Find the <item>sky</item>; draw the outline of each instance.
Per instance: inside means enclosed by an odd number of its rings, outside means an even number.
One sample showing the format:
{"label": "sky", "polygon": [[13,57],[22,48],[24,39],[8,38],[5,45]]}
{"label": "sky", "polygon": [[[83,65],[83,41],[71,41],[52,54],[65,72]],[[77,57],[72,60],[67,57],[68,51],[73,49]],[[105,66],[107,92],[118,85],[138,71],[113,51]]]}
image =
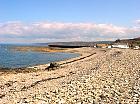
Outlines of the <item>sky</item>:
{"label": "sky", "polygon": [[65,41],[91,41],[110,40],[131,38],[140,37],[140,0],[0,0],[0,43],[37,43]]}

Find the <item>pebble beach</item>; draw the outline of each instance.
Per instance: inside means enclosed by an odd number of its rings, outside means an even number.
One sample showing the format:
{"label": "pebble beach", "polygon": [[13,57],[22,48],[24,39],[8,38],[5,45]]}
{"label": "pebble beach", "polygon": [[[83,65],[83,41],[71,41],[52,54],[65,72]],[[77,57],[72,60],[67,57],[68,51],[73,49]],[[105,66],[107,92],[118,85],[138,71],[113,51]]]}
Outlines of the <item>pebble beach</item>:
{"label": "pebble beach", "polygon": [[48,66],[46,65],[35,66],[31,68],[36,68],[37,71],[28,73],[12,73],[0,72],[0,104],[140,104],[140,50],[124,49],[107,49],[85,48],[77,48],[79,49],[68,50],[68,52],[73,52],[81,54],[81,56],[76,58],[58,62],[58,64],[62,64],[54,70],[49,71],[44,69]]}

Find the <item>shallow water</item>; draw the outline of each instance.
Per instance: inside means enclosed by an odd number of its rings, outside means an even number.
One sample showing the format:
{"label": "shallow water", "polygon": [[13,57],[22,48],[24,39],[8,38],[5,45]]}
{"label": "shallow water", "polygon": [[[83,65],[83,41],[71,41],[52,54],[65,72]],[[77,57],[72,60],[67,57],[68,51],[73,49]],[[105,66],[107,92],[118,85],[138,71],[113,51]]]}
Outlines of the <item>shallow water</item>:
{"label": "shallow water", "polygon": [[1,43],[0,48],[0,67],[5,68],[16,68],[25,67],[37,65],[42,64],[46,64],[52,62],[59,61],[75,57],[79,56],[79,54],[71,53],[66,53],[58,52],[54,53],[48,52],[41,52],[25,51],[27,52],[15,51],[11,50],[10,48],[14,46],[15,45],[2,45]]}

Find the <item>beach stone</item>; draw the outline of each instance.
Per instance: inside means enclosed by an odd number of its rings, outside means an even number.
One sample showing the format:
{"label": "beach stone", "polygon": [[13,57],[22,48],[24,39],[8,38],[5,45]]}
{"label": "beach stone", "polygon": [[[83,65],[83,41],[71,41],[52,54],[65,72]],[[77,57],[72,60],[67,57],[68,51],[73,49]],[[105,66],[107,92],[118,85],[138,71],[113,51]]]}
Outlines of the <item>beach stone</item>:
{"label": "beach stone", "polygon": [[49,71],[52,70],[53,70],[60,66],[58,63],[50,63],[50,65],[45,69]]}

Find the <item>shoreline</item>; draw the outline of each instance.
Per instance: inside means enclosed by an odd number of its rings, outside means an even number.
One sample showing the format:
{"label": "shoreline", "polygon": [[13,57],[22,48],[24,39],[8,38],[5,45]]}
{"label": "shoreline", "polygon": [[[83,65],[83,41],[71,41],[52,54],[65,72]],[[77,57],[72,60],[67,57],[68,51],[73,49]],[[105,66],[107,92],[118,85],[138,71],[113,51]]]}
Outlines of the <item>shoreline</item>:
{"label": "shoreline", "polygon": [[[55,61],[55,63],[61,62],[65,62],[65,61],[73,59],[79,57],[83,55],[83,53],[81,53],[78,51],[77,52],[73,51],[73,48],[56,48],[50,47],[46,46],[48,47],[44,46],[36,46],[38,47],[34,46],[15,46],[11,48],[10,49],[10,50],[19,51],[27,51],[42,52],[53,52],[51,53],[56,52],[71,53],[79,54],[79,56],[73,58],[65,59],[61,61]],[[15,72],[13,73],[18,72],[24,72],[25,69],[25,72],[29,72],[27,71],[28,69],[30,73],[31,72],[33,72],[31,70],[33,69],[35,72],[35,68],[33,67],[46,66],[46,67],[51,63],[45,63],[47,64],[42,64],[30,66],[25,67],[13,68],[0,67],[0,72]],[[78,50],[79,48],[74,48],[74,50]]]}
{"label": "shoreline", "polygon": [[[80,51],[84,49],[84,47],[82,48],[68,48],[61,52],[70,53],[80,54],[79,55],[79,56],[73,58],[65,59],[66,60],[52,62],[52,63],[56,63],[60,65],[67,64],[72,62],[77,61],[90,56],[96,54],[88,51],[87,53],[86,51],[82,52],[83,51]],[[50,64],[49,62],[48,64],[34,65],[36,66],[26,67],[30,69],[30,68],[32,69],[39,70],[37,69],[45,70],[45,68],[47,68]],[[86,49],[87,49],[86,47],[85,50]]]}
{"label": "shoreline", "polygon": [[[81,58],[85,58],[91,55],[92,53],[91,51],[90,53],[85,51],[84,52],[80,51],[82,50],[86,47],[80,48],[53,48],[41,46],[42,47],[38,46],[40,47],[30,46],[26,46],[18,47],[20,46],[16,47],[18,46],[10,48],[15,51],[31,51],[29,50],[40,52],[57,52],[72,53],[79,54],[79,56],[73,58],[65,59],[61,61],[56,61],[51,63],[53,63],[57,63],[61,65],[64,64],[78,60],[83,59]],[[0,74],[3,73],[27,73],[34,72],[42,70],[46,70],[44,69],[47,68],[50,64],[50,63],[46,63],[46,64],[35,65],[27,67],[13,68],[0,68]]]}

